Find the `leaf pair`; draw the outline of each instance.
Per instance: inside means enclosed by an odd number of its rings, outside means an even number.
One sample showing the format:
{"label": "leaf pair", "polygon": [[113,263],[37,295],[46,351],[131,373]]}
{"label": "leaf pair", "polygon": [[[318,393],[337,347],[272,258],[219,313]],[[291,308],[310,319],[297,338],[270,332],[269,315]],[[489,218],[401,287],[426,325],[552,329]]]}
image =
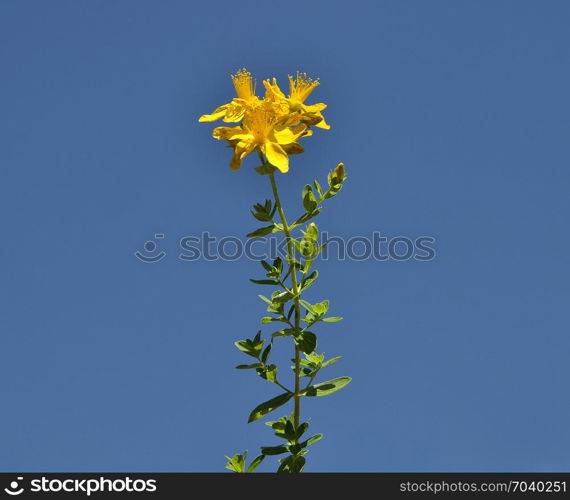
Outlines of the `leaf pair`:
{"label": "leaf pair", "polygon": [[314,324],[318,321],[333,322],[337,322],[342,320],[342,317],[323,317],[328,311],[330,303],[327,299],[319,303],[312,304],[304,300],[299,300],[300,304],[307,310],[307,315],[302,319],[306,322],[310,324]]}
{"label": "leaf pair", "polygon": [[336,357],[326,361],[324,361],[324,354],[320,355],[314,352],[313,353],[305,354],[305,359],[300,360],[300,364],[302,367],[302,375],[306,377],[310,377],[314,378],[321,369],[325,367],[329,366],[335,363],[341,359],[341,357]]}
{"label": "leaf pair", "polygon": [[272,285],[277,286],[282,284],[280,282],[283,269],[283,261],[279,256],[273,261],[273,265],[269,264],[266,260],[261,260],[261,263],[265,270],[267,279],[263,280],[250,279],[250,281],[257,284],[266,285]]}
{"label": "leaf pair", "polygon": [[237,348],[241,351],[248,355],[253,357],[259,359],[265,340],[261,340],[261,330],[259,330],[254,339],[247,339],[242,341],[238,341],[234,343]]}
{"label": "leaf pair", "polygon": [[227,469],[237,473],[253,473],[264,459],[266,457],[263,454],[255,458],[246,469],[246,465],[247,451],[242,454],[237,454],[232,457],[226,456],[227,462],[226,467]]}
{"label": "leaf pair", "polygon": [[272,201],[267,199],[263,205],[259,203],[255,204],[251,212],[254,217],[258,220],[264,222],[268,222],[272,221],[276,210],[276,206],[272,206]]}
{"label": "leaf pair", "polygon": [[[340,377],[329,381],[317,384],[306,389],[300,395],[307,396],[316,397],[329,395],[334,393],[341,389],[350,383],[351,379],[350,377]],[[255,421],[287,403],[294,395],[292,392],[287,392],[262,403],[252,410],[248,419],[248,423]]]}

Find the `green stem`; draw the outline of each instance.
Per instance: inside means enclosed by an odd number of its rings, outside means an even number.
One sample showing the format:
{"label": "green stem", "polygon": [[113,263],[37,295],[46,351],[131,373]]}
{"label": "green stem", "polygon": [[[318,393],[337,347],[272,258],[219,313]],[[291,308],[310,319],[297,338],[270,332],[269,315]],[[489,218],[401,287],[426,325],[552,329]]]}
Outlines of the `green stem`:
{"label": "green stem", "polygon": [[[269,175],[275,201],[282,223],[287,245],[287,259],[289,263],[290,275],[293,295],[295,314],[294,328],[296,333],[300,332],[300,316],[299,287],[297,281],[297,272],[295,268],[295,254],[290,231],[282,205],[279,196],[274,173],[270,173]],[[300,350],[295,342],[295,378],[294,401],[294,424],[296,430],[299,427],[300,419]]]}
{"label": "green stem", "polygon": [[276,380],[275,383],[277,385],[283,389],[287,392],[291,393],[291,391],[286,387]]}

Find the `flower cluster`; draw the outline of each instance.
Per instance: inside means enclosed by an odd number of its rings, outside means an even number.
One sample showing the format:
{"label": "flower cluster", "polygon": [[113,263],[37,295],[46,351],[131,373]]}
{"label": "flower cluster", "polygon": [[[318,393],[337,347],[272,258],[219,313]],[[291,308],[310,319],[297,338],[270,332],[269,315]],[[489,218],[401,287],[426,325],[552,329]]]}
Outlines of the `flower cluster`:
{"label": "flower cluster", "polygon": [[214,128],[213,138],[226,140],[233,149],[233,154],[230,164],[231,170],[238,170],[245,156],[256,151],[262,153],[270,164],[284,173],[289,170],[289,155],[304,152],[303,147],[298,143],[298,139],[312,135],[311,126],[330,129],[321,112],[327,107],[324,103],[309,105],[304,103],[320,81],[309,78],[305,73],[297,73],[296,77],[289,76],[289,94],[285,95],[279,87],[275,78],[264,80],[265,95],[262,99],[255,94],[255,81],[245,68],[231,76],[237,95],[231,102],[217,108],[210,115],[201,115],[199,122],[209,122],[221,119],[225,122],[237,122],[241,124],[233,127],[225,126]]}

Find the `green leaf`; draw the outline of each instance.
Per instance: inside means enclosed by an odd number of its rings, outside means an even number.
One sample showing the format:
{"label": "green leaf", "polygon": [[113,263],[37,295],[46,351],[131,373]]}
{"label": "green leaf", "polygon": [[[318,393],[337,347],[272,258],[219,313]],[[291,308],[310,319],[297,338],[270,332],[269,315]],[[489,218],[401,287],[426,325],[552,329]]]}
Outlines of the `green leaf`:
{"label": "green leaf", "polygon": [[275,302],[281,304],[286,302],[292,299],[294,296],[293,294],[287,291],[282,291],[284,292],[279,292],[273,295],[272,298],[273,302]]}
{"label": "green leaf", "polygon": [[287,441],[292,441],[295,437],[294,426],[291,420],[294,416],[293,414],[289,417],[280,417],[277,421],[271,422],[266,422],[266,425],[270,426],[273,430],[278,431],[274,434],[278,437]]}
{"label": "green leaf", "polygon": [[281,272],[283,268],[283,263],[282,259],[278,256],[277,256],[273,263],[273,267],[281,273]]}
{"label": "green leaf", "polygon": [[258,212],[250,211],[253,216],[253,217],[262,222],[268,222],[272,221],[272,219],[271,215],[265,212]]}
{"label": "green leaf", "polygon": [[321,321],[328,322],[338,322],[343,320],[343,318],[341,317],[328,317],[324,318],[321,318]]}
{"label": "green leaf", "polygon": [[248,419],[248,424],[262,417],[278,408],[283,405],[287,403],[292,397],[294,393],[284,393],[280,395],[267,401],[262,403],[252,410]]}
{"label": "green leaf", "polygon": [[315,270],[310,274],[304,277],[302,280],[300,285],[302,290],[305,290],[311,286],[315,281],[318,277],[318,271]]}
{"label": "green leaf", "polygon": [[260,455],[254,459],[249,466],[247,470],[248,473],[252,473],[256,470],[260,463],[264,460],[265,456],[266,455]]}
{"label": "green leaf", "polygon": [[304,233],[304,238],[313,242],[316,242],[318,239],[318,228],[316,224],[312,223],[308,225],[307,229]]}
{"label": "green leaf", "polygon": [[272,348],[272,343],[268,344],[261,355],[261,360],[264,364],[266,362],[268,358]]}
{"label": "green leaf", "polygon": [[339,355],[338,357],[332,358],[323,363],[322,366],[323,368],[331,365],[335,363],[341,359],[341,358]]}
{"label": "green leaf", "polygon": [[315,435],[303,442],[299,443],[301,447],[301,448],[305,448],[318,441],[322,439],[323,438],[323,434],[317,434]]}
{"label": "green leaf", "polygon": [[303,239],[301,242],[295,239],[291,239],[295,247],[299,253],[306,257],[315,257],[318,253],[318,248],[312,241]]}
{"label": "green leaf", "polygon": [[260,294],[257,296],[262,300],[268,304],[272,304],[272,301],[266,297]]}
{"label": "green leaf", "polygon": [[322,208],[323,207],[319,207],[312,211],[313,212],[303,214],[303,215],[296,220],[290,227],[290,229],[292,229],[297,226],[315,217],[321,212]]}
{"label": "green leaf", "polygon": [[329,302],[330,301],[326,300],[319,303],[313,304],[312,307],[312,312],[313,312],[317,315],[321,316],[327,312],[329,308]]}
{"label": "green leaf", "polygon": [[279,473],[290,473],[291,471],[291,465],[294,458],[295,458],[294,455],[290,455],[285,458],[279,460],[280,464],[280,465],[277,471]]}
{"label": "green leaf", "polygon": [[264,279],[260,280],[250,279],[251,282],[256,284],[263,285],[271,285],[276,286],[280,283],[274,280]]}
{"label": "green leaf", "polygon": [[273,269],[271,265],[267,262],[265,260],[261,260],[260,262],[261,264],[267,272],[271,272]]}
{"label": "green leaf", "polygon": [[269,317],[265,317],[261,318],[261,324],[267,324],[271,322],[276,322],[281,321],[283,320],[279,318]]}
{"label": "green leaf", "polygon": [[296,432],[295,431],[294,439],[297,441],[304,433],[308,428],[309,426],[309,422],[302,422],[304,423],[300,424]]}
{"label": "green leaf", "polygon": [[277,369],[276,365],[272,364],[265,367],[259,367],[257,370],[258,375],[262,378],[269,381],[270,382],[275,383],[276,379]]}
{"label": "green leaf", "polygon": [[283,268],[283,263],[280,257],[277,257],[273,262],[273,266],[264,260],[260,261],[266,272],[266,276],[271,280],[251,280],[262,284],[269,284],[280,285],[279,279],[280,279]]}
{"label": "green leaf", "polygon": [[315,350],[317,346],[317,338],[315,334],[308,331],[304,331],[301,335],[295,338],[296,343],[303,352],[309,354]]}
{"label": "green leaf", "polygon": [[231,457],[226,456],[227,462],[225,467],[230,470],[237,473],[243,473],[245,470],[245,462],[247,455],[247,451],[242,454],[236,454],[235,456]]}
{"label": "green leaf", "polygon": [[302,395],[309,396],[324,396],[332,394],[336,392],[344,387],[350,383],[352,378],[344,376],[346,377],[341,377],[325,382],[317,384],[308,388]]}
{"label": "green leaf", "polygon": [[260,353],[264,343],[264,341],[260,340],[256,340],[252,341],[248,339],[244,341],[238,341],[234,342],[235,346],[241,351],[249,355],[257,358]]}
{"label": "green leaf", "polygon": [[274,302],[267,306],[267,312],[271,313],[278,314],[281,316],[285,315],[284,314],[284,307],[283,303],[278,302]]}
{"label": "green leaf", "polygon": [[276,382],[277,378],[277,366],[273,364],[272,364],[267,367],[266,372],[266,378],[269,382],[274,383]]}
{"label": "green leaf", "polygon": [[308,302],[306,300],[300,299],[299,302],[303,307],[309,311],[309,312],[314,313],[313,306]]}
{"label": "green leaf", "polygon": [[253,206],[253,210],[251,212],[254,217],[258,220],[264,222],[271,222],[273,219],[272,204],[271,200],[266,200],[264,204],[257,203]]}
{"label": "green leaf", "polygon": [[242,364],[235,367],[237,369],[251,369],[258,368],[262,366],[261,363],[257,363],[253,364]]}
{"label": "green leaf", "polygon": [[307,184],[304,188],[302,193],[303,205],[305,209],[308,213],[312,212],[317,206],[317,203],[311,186]]}
{"label": "green leaf", "polygon": [[313,436],[307,440],[307,446],[308,446],[320,440],[324,437],[323,434],[318,434]]}
{"label": "green leaf", "polygon": [[290,455],[284,459],[280,459],[280,465],[277,472],[296,473],[302,472],[306,461],[304,457],[299,455]]}
{"label": "green leaf", "polygon": [[288,447],[286,446],[280,445],[282,446],[262,447],[261,446],[261,451],[263,455],[270,456],[277,455],[288,452]]}
{"label": "green leaf", "polygon": [[295,455],[301,451],[302,450],[302,446],[298,443],[297,444],[293,444],[288,447],[288,451],[289,450],[291,454]]}
{"label": "green leaf", "polygon": [[302,305],[306,308],[308,312],[306,316],[302,320],[308,323],[314,323],[320,320],[321,317],[328,311],[329,307],[329,302],[330,301],[326,300],[319,303],[312,304],[307,303]]}
{"label": "green leaf", "polygon": [[281,337],[287,337],[292,335],[294,331],[294,329],[287,328],[287,329],[280,330],[273,333],[272,334],[272,338]]}
{"label": "green leaf", "polygon": [[252,232],[247,234],[246,237],[251,238],[262,237],[272,233],[276,231],[276,225],[274,224],[269,225],[271,226],[266,226],[259,228],[256,230]]}
{"label": "green leaf", "polygon": [[325,199],[329,199],[337,195],[341,189],[342,188],[342,184],[338,184],[340,185],[331,186],[327,191],[324,196]]}
{"label": "green leaf", "polygon": [[258,167],[255,167],[255,171],[257,172],[261,175],[267,175],[276,171],[277,169],[272,165],[268,163],[264,163],[264,164]]}
{"label": "green leaf", "polygon": [[294,424],[293,423],[291,418],[287,418],[285,422],[285,426],[283,432],[283,433],[291,439],[293,439],[295,434]]}
{"label": "green leaf", "polygon": [[313,183],[316,190],[320,197],[322,197],[323,194],[321,186],[317,180],[314,180]]}
{"label": "green leaf", "polygon": [[320,355],[315,352],[316,353],[313,353],[305,354],[305,356],[309,362],[310,362],[314,365],[317,365],[323,362],[324,358],[324,354],[320,354]]}
{"label": "green leaf", "polygon": [[291,238],[291,241],[294,245],[297,251],[302,254],[303,252],[303,248],[300,241],[294,238]]}

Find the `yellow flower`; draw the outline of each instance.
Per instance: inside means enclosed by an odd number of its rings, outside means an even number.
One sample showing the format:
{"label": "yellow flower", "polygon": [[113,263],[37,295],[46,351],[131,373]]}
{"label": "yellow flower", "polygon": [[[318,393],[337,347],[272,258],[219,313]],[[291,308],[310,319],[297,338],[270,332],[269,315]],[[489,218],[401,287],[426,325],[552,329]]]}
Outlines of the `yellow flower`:
{"label": "yellow flower", "polygon": [[232,78],[237,96],[231,102],[219,107],[213,113],[199,117],[200,122],[214,121],[222,118],[224,122],[242,122],[236,127],[218,127],[213,132],[214,138],[226,140],[233,149],[233,156],[229,167],[237,171],[241,166],[243,158],[256,150],[266,157],[268,162],[282,172],[287,172],[289,168],[289,155],[301,153],[305,150],[297,141],[300,137],[313,135],[309,127],[313,125],[326,129],[330,128],[321,113],[327,106],[322,103],[310,105],[304,103],[319,82],[310,78],[304,73],[297,73],[296,78],[289,76],[289,96],[284,96],[275,79],[263,81],[266,91],[262,99],[255,94],[255,82],[247,69],[240,69]]}
{"label": "yellow flower", "polygon": [[325,129],[330,129],[330,125],[327,124],[321,112],[327,107],[325,103],[320,103],[312,105],[305,104],[305,101],[319,83],[318,79],[314,80],[310,78],[304,73],[297,73],[296,79],[289,75],[289,95],[287,98],[279,87],[275,78],[271,82],[265,79],[263,83],[266,89],[266,96],[272,96],[273,99],[279,99],[288,103],[290,112],[299,115],[299,120],[308,125],[313,125]]}
{"label": "yellow flower", "polygon": [[213,136],[217,139],[226,139],[234,149],[234,153],[230,163],[230,168],[237,171],[241,166],[242,161],[245,156],[256,150],[260,150],[271,164],[284,173],[289,170],[289,161],[288,154],[295,154],[303,151],[302,146],[296,142],[298,138],[312,133],[303,122],[293,127],[287,126],[287,115],[281,103],[268,100],[264,100],[253,104],[244,104],[244,118],[241,126],[231,127],[219,127],[213,130]]}
{"label": "yellow flower", "polygon": [[215,121],[223,117],[223,122],[238,122],[243,119],[245,111],[244,105],[251,103],[255,103],[259,102],[259,98],[255,95],[255,82],[252,78],[251,74],[244,68],[239,70],[236,74],[231,76],[237,95],[231,102],[217,108],[211,114],[199,116],[199,122],[208,122]]}

